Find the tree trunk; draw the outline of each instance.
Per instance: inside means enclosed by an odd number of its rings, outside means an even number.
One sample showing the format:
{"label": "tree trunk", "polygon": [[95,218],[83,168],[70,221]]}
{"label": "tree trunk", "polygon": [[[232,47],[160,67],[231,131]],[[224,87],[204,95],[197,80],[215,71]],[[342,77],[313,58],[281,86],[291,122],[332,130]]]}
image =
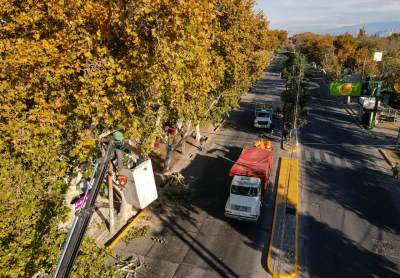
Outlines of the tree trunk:
{"label": "tree trunk", "polygon": [[185,141],[183,141],[183,138],[185,136],[181,135],[182,137],[182,139],[180,139],[184,142],[182,142],[181,147],[182,145],[181,149],[182,151],[181,150],[182,155],[185,155],[186,154],[185,145]]}
{"label": "tree trunk", "polygon": [[198,141],[200,141],[201,136],[200,131],[199,124],[196,125],[196,130],[195,139]]}
{"label": "tree trunk", "polygon": [[[179,128],[179,131],[174,137],[171,143],[167,142],[166,145],[167,151],[166,158],[164,163],[163,174],[167,173],[169,171],[171,158],[174,153],[179,147],[183,145],[183,144],[186,140],[193,130],[191,128],[191,122],[189,122],[185,133],[183,134],[182,135],[183,130]],[[179,137],[181,137],[181,139],[178,144],[177,141]]]}

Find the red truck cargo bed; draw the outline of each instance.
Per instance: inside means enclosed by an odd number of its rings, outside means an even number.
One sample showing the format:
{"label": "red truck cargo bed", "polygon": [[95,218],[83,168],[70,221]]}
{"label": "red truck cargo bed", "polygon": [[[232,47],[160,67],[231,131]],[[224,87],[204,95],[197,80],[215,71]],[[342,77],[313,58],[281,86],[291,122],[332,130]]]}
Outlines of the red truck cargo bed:
{"label": "red truck cargo bed", "polygon": [[273,151],[271,151],[255,148],[251,148],[249,149],[243,149],[241,154],[238,160],[233,166],[230,171],[229,176],[233,177],[237,175],[255,177],[259,177],[262,181],[263,187],[266,188],[266,182],[268,179],[269,171],[272,167]]}

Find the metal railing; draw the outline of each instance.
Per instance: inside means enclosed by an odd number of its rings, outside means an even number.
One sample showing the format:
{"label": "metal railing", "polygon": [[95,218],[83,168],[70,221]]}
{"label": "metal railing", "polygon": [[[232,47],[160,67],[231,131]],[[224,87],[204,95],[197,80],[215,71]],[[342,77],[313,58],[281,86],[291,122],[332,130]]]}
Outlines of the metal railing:
{"label": "metal railing", "polygon": [[395,109],[386,104],[382,103],[378,110],[380,116],[380,120],[385,120],[393,123],[396,127],[400,128],[400,113]]}

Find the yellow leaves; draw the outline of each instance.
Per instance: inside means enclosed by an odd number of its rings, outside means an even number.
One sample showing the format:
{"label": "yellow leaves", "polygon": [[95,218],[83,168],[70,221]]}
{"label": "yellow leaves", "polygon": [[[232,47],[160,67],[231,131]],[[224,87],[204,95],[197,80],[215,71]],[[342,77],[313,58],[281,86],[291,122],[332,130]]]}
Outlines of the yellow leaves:
{"label": "yellow leaves", "polygon": [[144,10],[146,14],[150,13],[152,10],[149,8],[145,7]]}
{"label": "yellow leaves", "polygon": [[96,33],[97,37],[100,38],[101,38],[101,30],[98,30]]}
{"label": "yellow leaves", "polygon": [[135,110],[135,106],[134,108],[133,104],[129,103],[127,107],[128,110],[131,115],[132,115]]}
{"label": "yellow leaves", "polygon": [[81,13],[78,13],[77,15],[79,25],[80,24],[84,23],[83,22]]}

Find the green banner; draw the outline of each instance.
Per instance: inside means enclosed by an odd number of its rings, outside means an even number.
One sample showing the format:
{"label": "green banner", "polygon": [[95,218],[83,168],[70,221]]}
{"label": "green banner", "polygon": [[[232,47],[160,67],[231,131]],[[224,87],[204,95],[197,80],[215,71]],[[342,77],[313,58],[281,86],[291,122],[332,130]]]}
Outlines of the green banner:
{"label": "green banner", "polygon": [[330,87],[329,94],[332,96],[359,96],[361,95],[362,87],[362,82],[332,82],[330,83]]}

